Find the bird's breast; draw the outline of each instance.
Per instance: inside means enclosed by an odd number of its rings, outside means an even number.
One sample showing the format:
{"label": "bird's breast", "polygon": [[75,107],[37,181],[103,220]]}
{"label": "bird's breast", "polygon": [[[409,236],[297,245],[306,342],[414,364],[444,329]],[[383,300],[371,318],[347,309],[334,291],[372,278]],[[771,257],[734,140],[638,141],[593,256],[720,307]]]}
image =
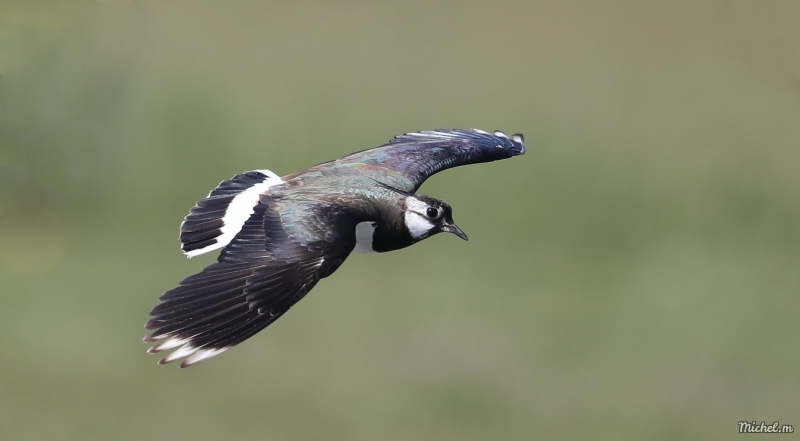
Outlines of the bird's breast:
{"label": "bird's breast", "polygon": [[376,252],[373,248],[373,242],[374,232],[376,228],[376,222],[370,221],[364,221],[366,222],[361,222],[356,225],[356,244],[354,251],[365,253],[372,253]]}

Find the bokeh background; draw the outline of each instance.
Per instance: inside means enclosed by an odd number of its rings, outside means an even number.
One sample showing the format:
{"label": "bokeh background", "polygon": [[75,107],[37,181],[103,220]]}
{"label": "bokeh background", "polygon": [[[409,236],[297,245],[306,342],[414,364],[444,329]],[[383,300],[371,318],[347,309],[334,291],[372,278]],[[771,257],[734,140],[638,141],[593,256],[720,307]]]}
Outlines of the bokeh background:
{"label": "bokeh background", "polygon": [[[1,0],[0,13],[0,438],[7,440],[551,440],[732,439],[741,419],[800,425],[800,3],[796,1],[576,2],[330,1],[262,2]],[[421,191],[447,199],[471,242],[442,235],[405,250],[384,255],[355,255],[271,328],[223,355],[187,370],[158,366],[141,341],[148,312],[162,292],[216,259],[213,255],[186,260],[178,250],[177,227],[191,205],[220,181],[247,169],[269,168],[282,175],[383,142],[404,131],[471,126],[526,134],[528,154],[512,160],[452,170],[429,179]]]}

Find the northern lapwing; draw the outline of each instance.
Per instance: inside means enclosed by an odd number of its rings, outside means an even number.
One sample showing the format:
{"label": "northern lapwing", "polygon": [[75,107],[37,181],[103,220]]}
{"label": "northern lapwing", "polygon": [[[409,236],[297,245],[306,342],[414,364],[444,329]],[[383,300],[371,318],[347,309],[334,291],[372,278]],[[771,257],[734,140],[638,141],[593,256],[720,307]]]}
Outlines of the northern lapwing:
{"label": "northern lapwing", "polygon": [[144,338],[145,342],[161,341],[147,351],[155,353],[178,348],[158,362],[162,365],[182,358],[182,368],[219,354],[252,336],[278,319],[309,292],[320,279],[331,276],[353,250],[361,252],[386,252],[403,248],[444,231],[467,240],[467,235],[453,222],[451,205],[437,198],[416,194],[416,190],[430,176],[442,170],[463,165],[494,161],[525,154],[525,143],[522,134],[508,136],[501,131],[463,130],[418,131],[398,136],[383,146],[361,151],[282,177],[268,170],[248,171],[223,182],[190,210],[180,227],[181,250],[190,258],[222,247],[217,262],[180,282],[179,286],[164,293],[145,326],[151,333]]}

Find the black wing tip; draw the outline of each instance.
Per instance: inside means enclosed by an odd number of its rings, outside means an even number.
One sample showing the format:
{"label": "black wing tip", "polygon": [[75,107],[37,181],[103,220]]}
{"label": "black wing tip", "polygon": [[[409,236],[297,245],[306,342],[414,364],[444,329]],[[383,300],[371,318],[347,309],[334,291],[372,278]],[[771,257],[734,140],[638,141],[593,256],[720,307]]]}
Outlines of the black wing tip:
{"label": "black wing tip", "polygon": [[470,129],[446,129],[426,130],[415,132],[411,132],[396,136],[390,142],[409,142],[432,141],[441,141],[451,138],[493,143],[495,147],[510,149],[511,156],[523,155],[526,150],[524,135],[520,133],[516,133],[510,136],[503,131],[497,130],[490,132],[479,129],[474,128]]}

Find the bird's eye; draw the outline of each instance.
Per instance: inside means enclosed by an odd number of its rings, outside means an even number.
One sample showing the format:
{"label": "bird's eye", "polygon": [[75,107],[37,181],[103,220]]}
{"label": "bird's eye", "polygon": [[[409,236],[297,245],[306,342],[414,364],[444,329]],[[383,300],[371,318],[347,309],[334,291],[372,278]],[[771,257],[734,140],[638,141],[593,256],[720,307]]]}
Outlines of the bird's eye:
{"label": "bird's eye", "polygon": [[439,212],[436,208],[430,207],[429,206],[426,213],[429,218],[435,218],[438,216]]}

